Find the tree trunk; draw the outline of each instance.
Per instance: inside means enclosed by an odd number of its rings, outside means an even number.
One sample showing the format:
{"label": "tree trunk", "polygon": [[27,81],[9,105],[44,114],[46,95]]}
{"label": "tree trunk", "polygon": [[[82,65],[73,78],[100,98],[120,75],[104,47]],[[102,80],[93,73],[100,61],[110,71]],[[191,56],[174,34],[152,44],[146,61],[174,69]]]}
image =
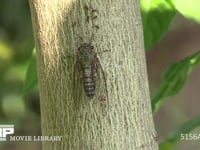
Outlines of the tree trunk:
{"label": "tree trunk", "polygon": [[[147,77],[142,27],[138,0],[75,0],[54,0],[50,1],[38,0],[29,0],[31,9],[33,27],[37,52],[37,60],[42,120],[42,135],[60,135],[63,137],[61,142],[43,142],[43,150],[132,150],[141,149],[156,150],[158,145],[156,140],[151,108]],[[89,99],[84,93],[82,85],[77,82],[79,76],[82,81],[81,72],[76,72],[76,53],[81,42],[90,43],[94,46],[106,77],[108,96],[106,98],[104,79],[99,75],[96,82],[97,86],[96,93],[93,99]],[[102,74],[100,65],[96,74]],[[106,50],[111,50],[104,53],[100,53]]]}

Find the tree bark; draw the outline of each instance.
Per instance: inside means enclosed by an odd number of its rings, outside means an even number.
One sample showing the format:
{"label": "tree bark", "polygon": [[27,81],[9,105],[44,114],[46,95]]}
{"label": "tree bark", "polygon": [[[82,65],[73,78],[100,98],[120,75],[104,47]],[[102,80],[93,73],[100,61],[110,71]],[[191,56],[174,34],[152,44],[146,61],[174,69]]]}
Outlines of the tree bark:
{"label": "tree bark", "polygon": [[[155,150],[159,148],[156,140],[150,101],[147,76],[142,27],[138,0],[91,0],[54,0],[50,1],[38,0],[29,0],[31,9],[32,21],[37,52],[37,60],[40,96],[42,125],[42,135],[60,135],[63,137],[61,142],[43,142],[43,149],[46,150],[122,150],[134,150],[142,149]],[[102,101],[102,90],[98,90],[94,98],[90,99],[85,96],[82,86],[73,82],[75,66],[76,59],[72,55],[76,55],[77,49],[82,41],[89,43],[90,39],[97,53],[106,77],[108,93],[108,98],[105,99],[104,92]],[[101,77],[96,80],[99,85],[99,89],[105,88],[104,84],[99,84],[104,81]],[[94,27],[96,24],[100,29],[96,32]],[[85,5],[89,8],[86,14]],[[110,52],[100,53],[106,50],[110,50]],[[91,38],[94,33],[94,39]]]}

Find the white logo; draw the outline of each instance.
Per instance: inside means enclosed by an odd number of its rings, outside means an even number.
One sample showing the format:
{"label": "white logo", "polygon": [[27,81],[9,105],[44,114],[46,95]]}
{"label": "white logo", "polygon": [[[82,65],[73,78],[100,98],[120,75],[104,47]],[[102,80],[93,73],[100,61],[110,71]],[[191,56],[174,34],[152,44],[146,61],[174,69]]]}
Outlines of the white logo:
{"label": "white logo", "polygon": [[7,135],[12,134],[14,134],[14,125],[0,125],[0,141],[6,141],[6,139]]}

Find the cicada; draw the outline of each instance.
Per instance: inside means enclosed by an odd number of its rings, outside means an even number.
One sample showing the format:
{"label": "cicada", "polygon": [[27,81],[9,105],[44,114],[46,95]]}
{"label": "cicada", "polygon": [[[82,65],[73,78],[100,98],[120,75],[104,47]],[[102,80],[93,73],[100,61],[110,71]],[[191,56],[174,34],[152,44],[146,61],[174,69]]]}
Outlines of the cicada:
{"label": "cicada", "polygon": [[[92,98],[93,98],[96,92],[96,86],[102,84],[99,82],[103,82],[106,94],[107,99],[108,97],[107,84],[105,74],[102,67],[96,52],[95,53],[94,47],[90,42],[88,43],[81,43],[77,51],[77,56],[75,68],[75,73],[77,69],[80,74],[81,82],[82,82],[83,88],[87,97]],[[76,77],[76,74],[75,75]]]}

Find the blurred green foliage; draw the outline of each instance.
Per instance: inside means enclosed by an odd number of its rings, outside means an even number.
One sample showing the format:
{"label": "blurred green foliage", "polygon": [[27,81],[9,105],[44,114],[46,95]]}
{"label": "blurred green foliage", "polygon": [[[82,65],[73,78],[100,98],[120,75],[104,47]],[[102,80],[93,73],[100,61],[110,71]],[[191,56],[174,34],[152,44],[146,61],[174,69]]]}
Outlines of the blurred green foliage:
{"label": "blurred green foliage", "polygon": [[156,113],[166,99],[168,97],[176,95],[182,89],[186,82],[191,72],[200,62],[200,51],[198,51],[198,52],[179,61],[175,63],[170,65],[168,69],[166,71],[163,77],[162,82],[157,93],[156,94],[152,99],[152,109],[154,113]]}
{"label": "blurred green foliage", "polygon": [[32,50],[34,46],[33,39],[33,33],[31,23],[31,19],[28,1],[27,0],[23,1],[15,0],[4,0],[0,2],[0,123],[3,119],[5,121],[16,120],[25,117],[29,114],[24,113],[27,111],[25,105],[25,98],[21,96],[21,92],[23,87],[23,83],[25,78],[25,74],[27,69],[27,65],[29,62],[32,54]]}
{"label": "blurred green foliage", "polygon": [[163,0],[140,0],[140,7],[142,19],[144,36],[144,41],[145,49],[148,50],[154,46],[161,38],[167,31],[176,13],[176,11],[174,7],[169,1]]}
{"label": "blurred green foliage", "polygon": [[[183,0],[140,0],[140,4],[143,24],[144,38],[144,42],[146,50],[147,50],[156,44],[167,30],[169,28],[170,24],[174,17],[176,12],[177,11],[187,18],[195,21],[200,24],[200,10],[199,8],[200,0],[193,1]],[[185,84],[189,76],[191,71],[200,63],[200,52],[198,49],[198,52],[179,61],[169,66],[164,74],[160,87],[155,95],[152,99],[152,108],[154,113],[157,112],[165,101],[170,97],[175,95],[179,93]],[[170,150],[174,148],[180,139],[180,135],[184,133],[189,133],[194,129],[200,126],[200,121],[199,117],[197,117],[184,123],[175,129],[166,136],[160,145],[160,150]]]}

